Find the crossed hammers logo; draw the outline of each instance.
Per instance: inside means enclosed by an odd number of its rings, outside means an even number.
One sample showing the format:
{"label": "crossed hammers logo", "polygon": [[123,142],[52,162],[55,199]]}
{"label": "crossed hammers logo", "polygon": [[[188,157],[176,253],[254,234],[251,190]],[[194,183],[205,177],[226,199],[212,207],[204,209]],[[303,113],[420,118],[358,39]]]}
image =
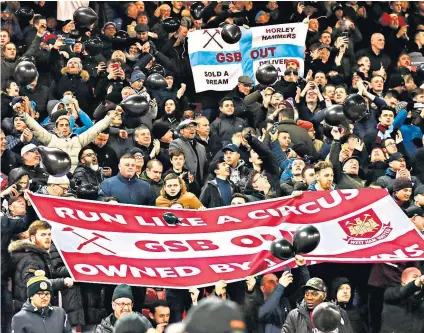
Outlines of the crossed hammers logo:
{"label": "crossed hammers logo", "polygon": [[210,38],[207,43],[202,47],[205,48],[206,48],[207,44],[208,46],[209,44],[212,40],[222,49],[223,49],[223,47],[215,38],[216,35],[220,33],[219,30],[220,29],[215,29],[215,33],[212,35],[210,34],[208,30],[204,30],[203,34],[207,34],[211,37]]}
{"label": "crossed hammers logo", "polygon": [[99,239],[111,240],[110,239],[102,235],[95,232],[91,234],[95,237],[89,238],[87,238],[76,232],[74,230],[72,227],[66,227],[61,231],[67,231],[72,233],[83,239],[84,239],[84,241],[78,245],[77,250],[81,250],[82,248],[88,244],[92,243],[96,246],[111,253],[112,254],[117,254],[101,245],[95,242]]}

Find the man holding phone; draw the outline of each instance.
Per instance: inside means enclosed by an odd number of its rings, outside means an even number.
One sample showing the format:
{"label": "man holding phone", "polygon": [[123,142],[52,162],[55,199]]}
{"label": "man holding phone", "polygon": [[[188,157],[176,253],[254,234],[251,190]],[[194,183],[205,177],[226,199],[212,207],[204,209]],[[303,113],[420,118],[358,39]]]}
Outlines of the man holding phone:
{"label": "man holding phone", "polygon": [[[248,277],[246,280],[247,289],[245,295],[245,312],[247,320],[246,324],[249,331],[261,333],[268,332],[280,332],[287,316],[291,308],[287,296],[295,292],[310,279],[309,272],[306,265],[306,260],[300,255],[296,255],[295,259],[297,267],[293,274],[287,266],[279,280],[275,274],[266,274],[261,279],[259,289],[256,285],[257,281],[255,277]],[[258,299],[262,299],[261,292],[263,296],[263,302],[258,303]],[[298,275],[295,279],[293,275]]]}

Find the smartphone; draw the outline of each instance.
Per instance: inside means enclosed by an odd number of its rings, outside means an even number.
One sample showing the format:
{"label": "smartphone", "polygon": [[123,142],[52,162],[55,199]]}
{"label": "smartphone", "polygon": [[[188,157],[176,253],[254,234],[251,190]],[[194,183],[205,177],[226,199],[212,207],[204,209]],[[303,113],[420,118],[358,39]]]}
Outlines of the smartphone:
{"label": "smartphone", "polygon": [[120,67],[119,63],[113,63],[111,67],[115,70],[119,70],[120,68]]}
{"label": "smartphone", "polygon": [[291,273],[291,268],[289,266],[285,266],[287,267],[284,267],[284,272],[288,272]]}
{"label": "smartphone", "polygon": [[414,108],[424,108],[424,103],[414,103]]}
{"label": "smartphone", "polygon": [[273,134],[275,134],[278,130],[279,123],[277,122],[275,122],[272,127],[270,132]]}
{"label": "smartphone", "polygon": [[343,31],[341,35],[343,38],[347,38],[348,40],[349,36],[349,34],[346,30],[344,33]]}
{"label": "smartphone", "polygon": [[75,39],[66,38],[68,39],[64,39],[63,42],[64,44],[69,45],[74,45],[75,43]]}

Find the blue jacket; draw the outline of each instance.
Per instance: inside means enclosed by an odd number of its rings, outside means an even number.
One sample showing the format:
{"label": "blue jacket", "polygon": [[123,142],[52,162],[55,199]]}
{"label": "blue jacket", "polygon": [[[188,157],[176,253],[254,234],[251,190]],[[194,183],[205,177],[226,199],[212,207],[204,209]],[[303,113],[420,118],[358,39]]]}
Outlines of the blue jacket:
{"label": "blue jacket", "polygon": [[99,195],[99,199],[100,201],[107,197],[111,196],[116,197],[119,203],[140,205],[155,206],[155,199],[156,199],[150,186],[148,183],[135,177],[128,179],[124,177],[120,172],[118,175],[105,180],[100,184]]}
{"label": "blue jacket", "polygon": [[402,134],[403,140],[404,145],[407,153],[410,158],[415,156],[416,150],[419,148],[414,144],[414,139],[419,139],[421,142],[423,135],[423,134],[419,126],[403,124],[400,128]]}

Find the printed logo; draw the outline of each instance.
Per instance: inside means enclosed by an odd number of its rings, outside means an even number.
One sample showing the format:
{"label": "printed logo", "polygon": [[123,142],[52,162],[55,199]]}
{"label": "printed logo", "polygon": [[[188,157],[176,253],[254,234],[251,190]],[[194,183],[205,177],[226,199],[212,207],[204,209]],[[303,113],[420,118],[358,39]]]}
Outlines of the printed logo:
{"label": "printed logo", "polygon": [[384,239],[391,233],[392,229],[390,226],[390,222],[384,225],[372,209],[368,210],[350,218],[344,221],[340,221],[339,224],[348,237],[343,239],[349,244],[352,245],[364,245],[371,244]]}
{"label": "printed logo", "polygon": [[45,290],[48,288],[47,283],[45,282],[41,282],[40,285],[40,289]]}

